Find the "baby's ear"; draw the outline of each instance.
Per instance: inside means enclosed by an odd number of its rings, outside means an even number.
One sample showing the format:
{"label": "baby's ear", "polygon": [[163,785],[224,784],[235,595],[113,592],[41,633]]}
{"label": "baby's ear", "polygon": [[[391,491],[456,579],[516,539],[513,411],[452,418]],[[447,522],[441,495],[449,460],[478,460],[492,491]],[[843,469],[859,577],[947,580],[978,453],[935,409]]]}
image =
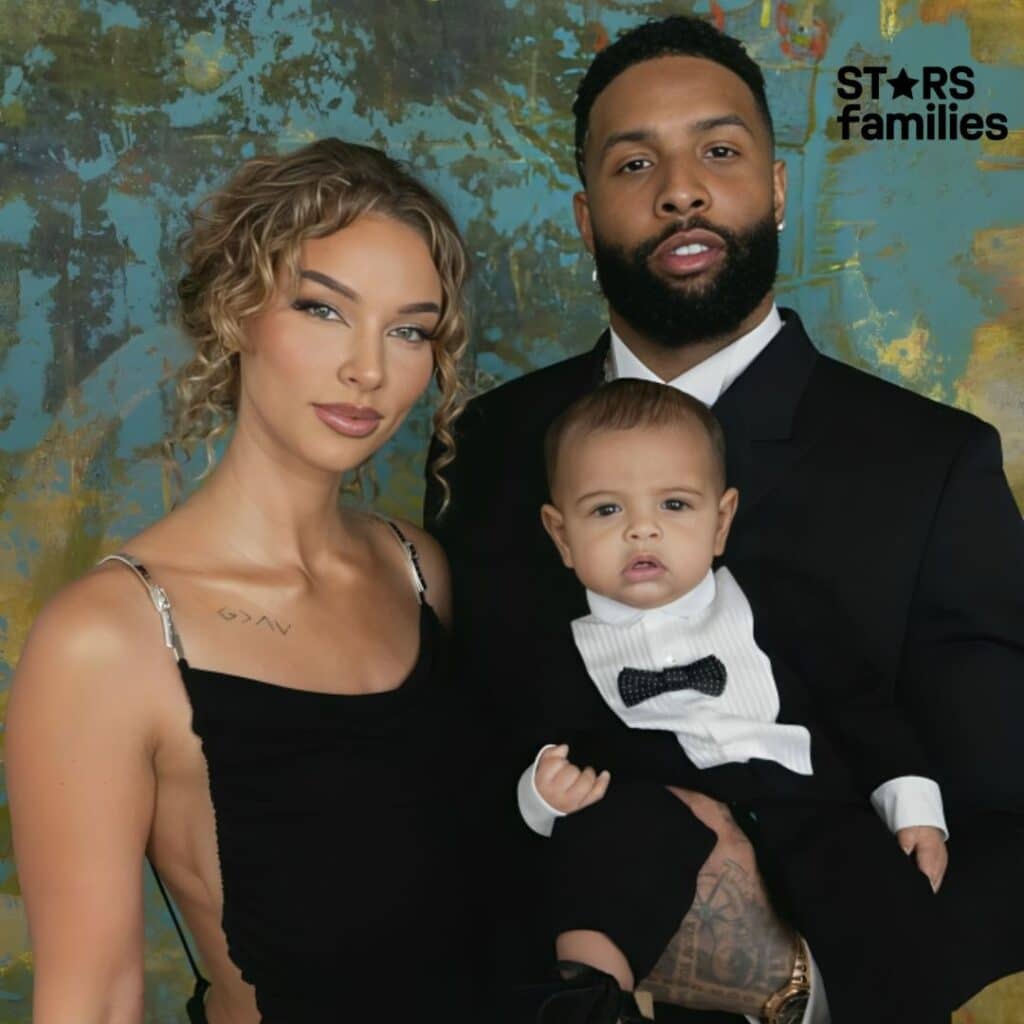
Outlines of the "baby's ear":
{"label": "baby's ear", "polygon": [[739,494],[737,488],[731,487],[725,490],[719,502],[718,515],[718,525],[715,536],[714,554],[718,556],[724,553],[727,538],[738,507]]}
{"label": "baby's ear", "polygon": [[565,524],[563,515],[554,505],[544,504],[541,509],[541,518],[543,526],[553,541],[566,567],[573,569],[572,553],[566,538]]}

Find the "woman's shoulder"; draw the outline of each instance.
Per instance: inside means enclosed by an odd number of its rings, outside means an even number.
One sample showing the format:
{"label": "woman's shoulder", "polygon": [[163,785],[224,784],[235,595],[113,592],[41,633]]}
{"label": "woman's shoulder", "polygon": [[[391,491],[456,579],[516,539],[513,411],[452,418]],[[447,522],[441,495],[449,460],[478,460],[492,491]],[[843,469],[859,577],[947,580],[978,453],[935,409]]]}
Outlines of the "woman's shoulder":
{"label": "woman's shoulder", "polygon": [[438,541],[423,528],[403,518],[391,517],[381,517],[395,526],[404,538],[412,547],[409,557],[414,554],[420,572],[426,585],[425,597],[443,623],[447,625],[450,619],[451,589],[449,567],[444,551]]}
{"label": "woman's shoulder", "polygon": [[61,688],[65,679],[73,686],[75,681],[117,687],[123,679],[135,677],[134,667],[153,661],[162,647],[162,629],[160,619],[142,583],[127,566],[119,562],[103,562],[58,590],[43,606],[33,623],[21,652],[16,677],[45,679],[50,687]]}

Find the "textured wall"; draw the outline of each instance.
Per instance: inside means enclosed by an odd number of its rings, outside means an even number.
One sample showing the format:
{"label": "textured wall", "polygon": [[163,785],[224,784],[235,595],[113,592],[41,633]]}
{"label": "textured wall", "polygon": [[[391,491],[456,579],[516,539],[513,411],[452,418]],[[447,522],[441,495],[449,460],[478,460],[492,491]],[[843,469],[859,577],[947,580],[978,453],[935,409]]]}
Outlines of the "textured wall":
{"label": "textured wall", "polygon": [[[645,17],[695,9],[742,38],[764,66],[793,190],[783,248],[782,291],[826,351],[989,419],[1000,428],[1017,501],[1024,501],[1024,71],[1023,0],[755,0],[719,3],[520,0],[118,0],[0,0],[0,702],[32,617],[53,590],[162,511],[164,498],[153,448],[168,424],[167,378],[184,354],[172,325],[175,241],[187,209],[249,155],[331,134],[380,145],[408,161],[449,200],[475,254],[475,368],[481,387],[589,347],[602,319],[569,212],[573,178],[568,110],[582,67],[611,34]],[[1006,114],[1011,132],[999,142],[842,141],[837,126],[836,71],[843,64],[882,64],[917,75],[923,64],[973,67],[977,94],[961,108]],[[3,806],[0,840],[0,1021],[27,1021],[31,961]],[[429,411],[423,406],[379,463],[388,509],[416,516]],[[173,1020],[185,985],[181,956],[162,911],[151,901],[149,1021]],[[1018,1021],[1024,1013],[1024,985],[977,999],[961,1024]],[[921,110],[923,102],[892,99],[884,91],[876,110]]]}

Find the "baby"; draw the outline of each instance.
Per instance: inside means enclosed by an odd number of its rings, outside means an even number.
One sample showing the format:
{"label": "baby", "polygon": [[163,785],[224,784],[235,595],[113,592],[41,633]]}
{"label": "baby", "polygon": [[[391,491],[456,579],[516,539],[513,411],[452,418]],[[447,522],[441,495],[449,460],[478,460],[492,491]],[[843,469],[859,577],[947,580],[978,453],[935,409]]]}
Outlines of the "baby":
{"label": "baby", "polygon": [[[686,808],[665,786],[685,785],[727,802],[750,834],[776,898],[810,942],[827,983],[834,1014],[846,991],[856,991],[891,958],[904,970],[904,933],[896,926],[865,947],[865,931],[878,937],[878,923],[901,915],[912,935],[926,917],[931,892],[913,882],[906,853],[937,892],[947,866],[946,828],[938,785],[927,775],[927,759],[894,704],[863,696],[854,686],[849,701],[823,694],[760,648],[748,596],[725,566],[712,571],[713,560],[723,554],[740,495],[725,483],[725,444],[718,422],[703,404],[668,386],[620,379],[582,398],[553,423],[545,442],[551,503],[542,507],[542,520],[564,563],[585,586],[591,613],[570,625],[590,681],[615,718],[601,724],[582,710],[578,721],[548,723],[562,744],[544,746],[519,782],[521,816],[536,833],[552,837],[554,914],[559,959],[580,962],[611,974],[626,991],[649,972],[682,918],[658,909],[683,869],[701,867],[687,849]],[[871,805],[896,839],[890,843]],[[556,704],[570,706],[571,692]]]}

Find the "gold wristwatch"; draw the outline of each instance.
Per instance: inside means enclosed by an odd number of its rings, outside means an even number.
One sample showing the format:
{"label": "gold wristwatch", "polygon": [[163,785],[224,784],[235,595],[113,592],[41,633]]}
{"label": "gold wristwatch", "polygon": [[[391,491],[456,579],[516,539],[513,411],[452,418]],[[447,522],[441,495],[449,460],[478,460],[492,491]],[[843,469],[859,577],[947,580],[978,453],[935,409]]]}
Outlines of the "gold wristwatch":
{"label": "gold wristwatch", "polygon": [[809,959],[806,946],[802,938],[797,934],[795,943],[793,968],[789,980],[767,999],[762,1009],[760,1017],[763,1024],[798,1024],[809,998],[810,982]]}

